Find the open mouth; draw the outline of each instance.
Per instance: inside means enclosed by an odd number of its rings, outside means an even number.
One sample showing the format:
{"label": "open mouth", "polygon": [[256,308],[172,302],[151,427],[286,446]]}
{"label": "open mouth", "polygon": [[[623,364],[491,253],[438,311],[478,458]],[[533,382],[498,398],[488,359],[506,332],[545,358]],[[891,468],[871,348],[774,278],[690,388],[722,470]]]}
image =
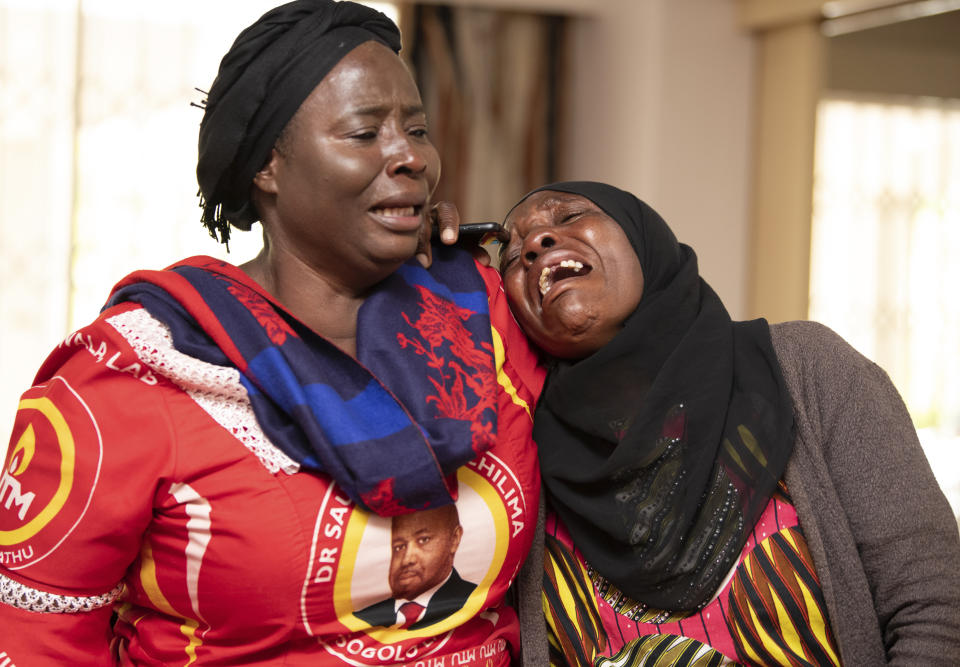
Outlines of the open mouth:
{"label": "open mouth", "polygon": [[541,301],[557,283],[566,279],[583,276],[591,271],[592,267],[576,260],[567,259],[562,261],[558,264],[550,266],[544,267],[541,272],[538,283]]}
{"label": "open mouth", "polygon": [[403,207],[391,207],[373,208],[371,212],[386,217],[410,217],[419,216],[422,206],[405,206]]}

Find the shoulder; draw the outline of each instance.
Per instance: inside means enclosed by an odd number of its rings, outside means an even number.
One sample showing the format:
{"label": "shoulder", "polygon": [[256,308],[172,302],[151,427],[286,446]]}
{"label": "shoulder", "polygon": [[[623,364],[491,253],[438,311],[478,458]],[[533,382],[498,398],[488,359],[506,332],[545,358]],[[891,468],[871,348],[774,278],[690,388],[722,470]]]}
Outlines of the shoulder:
{"label": "shoulder", "polygon": [[[50,353],[39,369],[34,382],[41,383],[57,375],[69,374],[78,379],[91,380],[101,376],[111,377],[121,363],[126,369],[136,356],[127,336],[117,327],[115,318],[125,319],[134,318],[143,310],[138,304],[124,303],[106,310],[93,322],[67,335]],[[128,376],[140,376],[130,368]]]}
{"label": "shoulder", "polygon": [[[36,425],[50,421],[41,408],[57,416],[53,424],[60,424],[72,434],[71,440],[87,442],[105,455],[128,457],[131,439],[150,436],[154,444],[162,440],[172,447],[174,427],[170,414],[170,398],[180,391],[158,370],[153,358],[162,348],[160,325],[137,304],[123,303],[106,310],[90,324],[71,333],[53,349],[36,374],[33,386],[23,393],[15,419],[18,429],[32,426],[39,439],[42,432],[54,442],[60,436]],[[167,465],[161,461],[168,453],[166,449],[154,446],[161,467]]]}
{"label": "shoulder", "polygon": [[799,384],[846,384],[864,373],[873,375],[880,379],[886,379],[886,374],[874,363],[855,349],[850,343],[826,325],[813,321],[791,321],[770,325],[771,340],[785,377],[792,390],[797,390]]}
{"label": "shoulder", "polygon": [[819,322],[806,320],[797,320],[770,325],[771,340],[778,355],[788,358],[825,356],[829,357],[859,355],[849,343],[829,327]]}
{"label": "shoulder", "polygon": [[901,396],[886,372],[878,365],[859,352],[842,337],[825,325],[810,321],[794,321],[770,326],[771,337],[787,387],[792,398],[799,426],[811,442],[822,442],[831,433],[844,433],[847,438],[851,430],[862,433],[876,426],[882,419],[890,432],[900,433],[900,441],[917,439]]}
{"label": "shoulder", "polygon": [[858,351],[842,337],[825,325],[811,321],[791,321],[770,326],[771,339],[798,418],[809,426],[818,425],[817,432],[849,419],[852,414],[879,409],[889,410],[898,409],[903,402],[885,371]]}
{"label": "shoulder", "polygon": [[456,568],[453,568],[448,583],[461,587],[472,588],[477,587],[475,583],[467,581],[460,576]]}
{"label": "shoulder", "polygon": [[393,614],[396,604],[396,599],[391,597],[381,600],[353,613],[359,616],[362,614],[366,616],[375,615],[379,616],[383,612],[388,611]]}
{"label": "shoulder", "polygon": [[440,588],[438,592],[443,599],[450,598],[459,597],[466,598],[476,588],[476,584],[466,580],[461,577],[454,567],[449,578]]}
{"label": "shoulder", "polygon": [[388,598],[372,604],[362,609],[354,611],[354,615],[372,626],[391,626],[396,620],[396,602],[394,598]]}
{"label": "shoulder", "polygon": [[156,434],[166,433],[170,425],[166,401],[163,397],[171,388],[162,375],[155,370],[145,355],[145,350],[154,350],[158,347],[143,323],[151,318],[138,304],[124,303],[106,310],[90,324],[71,333],[53,349],[37,372],[33,385],[24,393],[17,416],[18,421],[32,423],[36,416],[29,406],[48,406],[64,419],[64,426],[85,433],[84,425],[91,426],[91,440],[109,439],[117,428],[126,433],[130,428],[151,429]]}

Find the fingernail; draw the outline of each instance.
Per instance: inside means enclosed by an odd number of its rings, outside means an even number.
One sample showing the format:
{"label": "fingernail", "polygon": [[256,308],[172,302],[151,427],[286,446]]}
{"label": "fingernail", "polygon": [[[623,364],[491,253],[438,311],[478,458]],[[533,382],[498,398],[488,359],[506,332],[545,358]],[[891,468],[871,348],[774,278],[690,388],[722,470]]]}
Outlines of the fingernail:
{"label": "fingernail", "polygon": [[429,266],[429,259],[425,253],[416,253],[416,257],[419,263],[426,268],[430,267]]}
{"label": "fingernail", "polygon": [[453,243],[456,239],[456,235],[453,229],[446,228],[441,231],[441,236],[442,240],[446,243]]}

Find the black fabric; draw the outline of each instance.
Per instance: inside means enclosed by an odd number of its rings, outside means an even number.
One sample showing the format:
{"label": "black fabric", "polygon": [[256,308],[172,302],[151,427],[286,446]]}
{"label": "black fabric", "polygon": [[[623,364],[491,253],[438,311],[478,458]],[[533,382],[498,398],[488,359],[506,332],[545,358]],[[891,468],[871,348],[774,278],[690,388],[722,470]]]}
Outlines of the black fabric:
{"label": "black fabric", "polygon": [[733,323],[717,294],[699,276],[694,250],[678,241],[663,219],[651,207],[625,191],[600,183],[566,182],[539,188],[584,195],[622,226],[640,260],[645,282],[643,298],[620,332],[610,343],[586,358],[575,361],[558,360],[551,369],[535,417],[534,437],[538,444],[544,483],[551,503],[591,566],[628,596],[652,608],[674,611],[698,609],[708,602],[738,558],[747,537],[783,473],[793,445],[793,409],[764,319]]}
{"label": "black fabric", "polygon": [[298,0],[273,8],[241,33],[221,62],[218,73],[208,93],[200,129],[197,174],[203,210],[202,220],[214,235],[218,230],[224,243],[229,237],[229,223],[246,230],[258,217],[249,199],[253,176],[266,162],[280,133],[302,103],[330,70],[357,45],[372,40],[378,41],[398,53],[400,49],[400,34],[395,24],[382,13],[353,2],[328,0]]}

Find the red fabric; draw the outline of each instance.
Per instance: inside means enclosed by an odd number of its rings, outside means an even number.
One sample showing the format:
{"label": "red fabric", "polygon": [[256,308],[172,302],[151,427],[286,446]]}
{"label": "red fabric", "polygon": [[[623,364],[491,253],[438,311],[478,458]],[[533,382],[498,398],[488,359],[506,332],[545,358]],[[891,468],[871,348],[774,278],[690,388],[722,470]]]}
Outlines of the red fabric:
{"label": "red fabric", "polygon": [[[351,613],[389,596],[390,520],[357,510],[326,477],[304,473],[271,473],[250,447],[256,429],[241,419],[243,403],[229,392],[218,396],[210,391],[230,385],[215,378],[225,370],[171,357],[153,338],[138,306],[120,305],[68,338],[52,353],[21,402],[0,484],[0,628],[0,653],[11,665],[220,663],[235,665],[384,665],[431,659],[430,665],[507,665],[520,644],[517,616],[503,599],[532,541],[539,499],[536,453],[530,439],[533,404],[543,376],[509,312],[494,272],[484,269],[495,329],[507,351],[498,381],[499,430],[495,447],[458,471],[460,517],[464,531],[454,567],[478,587],[458,612],[419,631],[369,626]],[[25,590],[48,601],[107,594],[121,581],[126,590],[116,605],[69,613],[25,611],[14,606],[13,591]],[[6,503],[14,484],[21,503]],[[109,626],[111,610],[119,615],[114,633]]]}

